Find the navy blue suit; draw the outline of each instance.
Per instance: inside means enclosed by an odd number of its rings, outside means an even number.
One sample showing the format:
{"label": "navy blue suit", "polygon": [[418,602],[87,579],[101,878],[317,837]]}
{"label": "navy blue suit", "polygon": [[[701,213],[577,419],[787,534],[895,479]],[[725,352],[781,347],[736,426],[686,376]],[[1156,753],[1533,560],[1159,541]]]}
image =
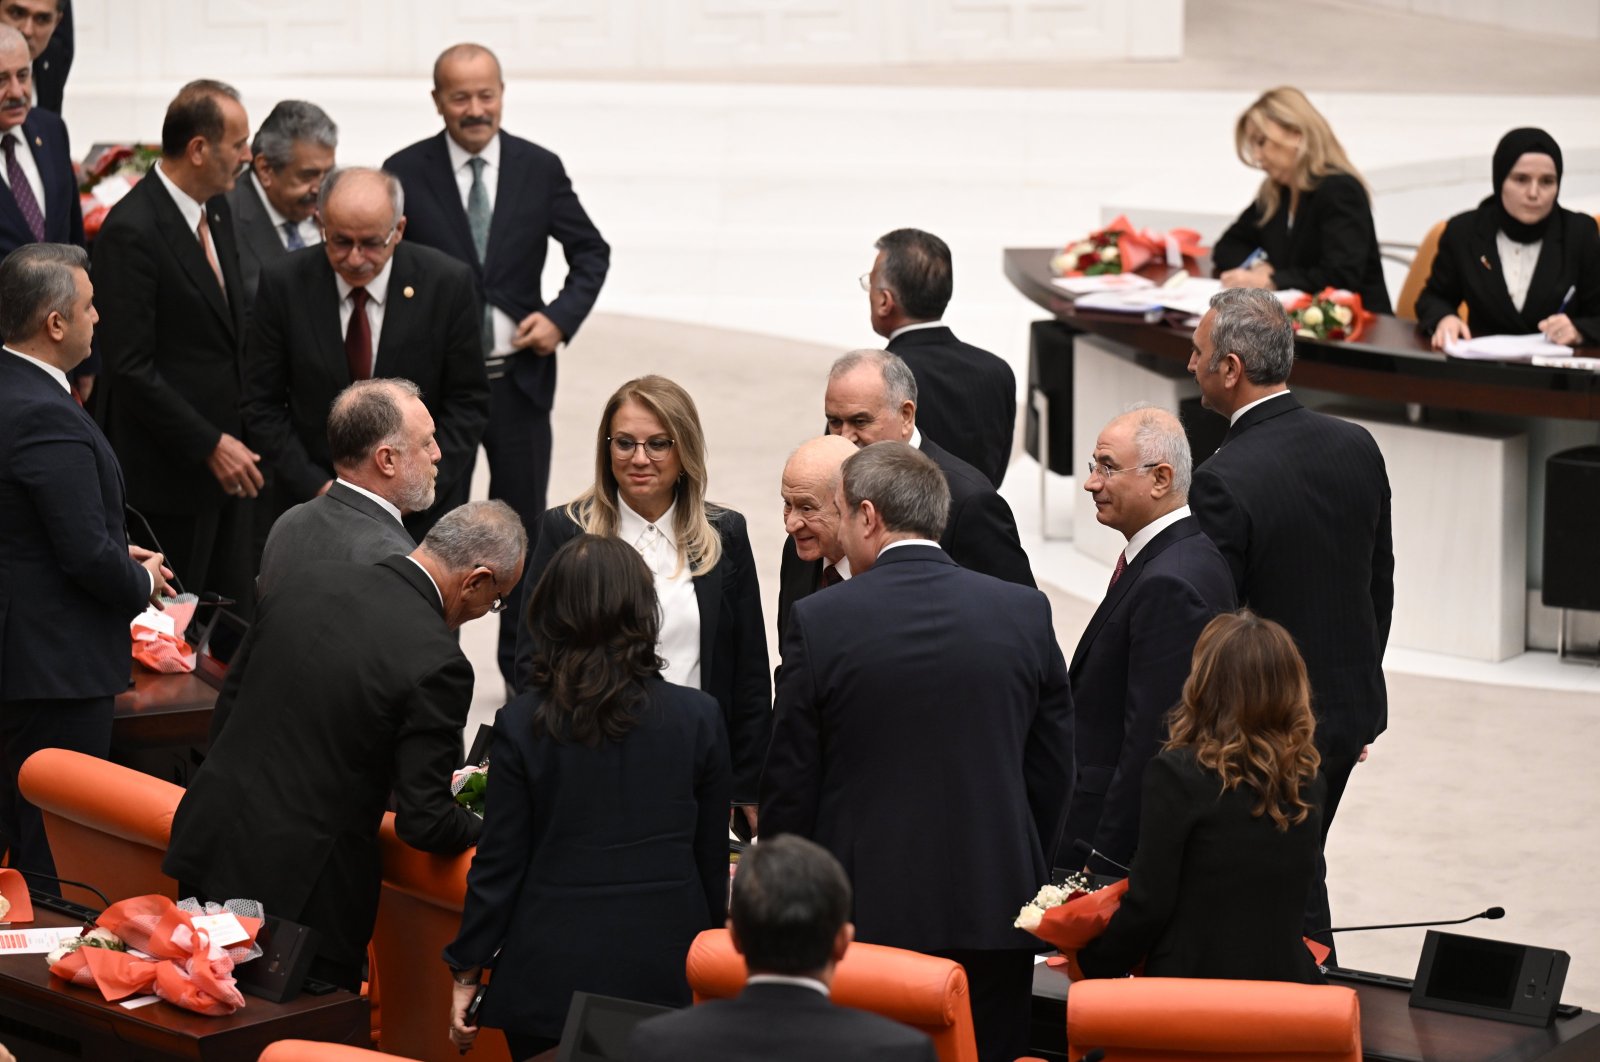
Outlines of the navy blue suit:
{"label": "navy blue suit", "polygon": [[[33,108],[20,127],[38,168],[44,196],[39,204],[44,214],[44,242],[84,245],[83,221],[77,183],[72,166],[68,131],[60,118],[49,111]],[[23,244],[36,242],[22,215],[8,186],[0,186],[0,259]]]}
{"label": "navy blue suit", "polygon": [[12,865],[49,872],[53,870],[38,811],[20,801],[15,792],[16,773],[27,756],[43,747],[63,747],[105,757],[109,750],[112,698],[128,686],[131,663],[128,622],[141,611],[151,591],[148,573],[129,557],[123,522],[123,483],[117,460],[98,427],[52,375],[8,352],[0,352],[0,540],[5,543],[0,579],[0,823],[13,849]]}
{"label": "navy blue suit", "polygon": [[[407,240],[443,251],[472,267],[480,298],[519,322],[533,311],[542,311],[570,342],[592,308],[609,269],[610,249],[579,202],[558,155],[502,130],[498,178],[485,261],[478,259],[444,131],[395,153],[383,166],[401,180],[406,195]],[[483,439],[491,470],[490,496],[504,500],[518,512],[531,536],[546,503],[551,444],[549,415],[553,404],[557,370],[556,357],[523,350],[511,356],[504,376],[491,381],[490,420]],[[499,663],[505,681],[515,683],[514,650],[523,597],[521,584],[508,596],[500,630]],[[555,298],[545,301],[541,281],[551,238],[560,243],[568,263],[567,280]]]}
{"label": "navy blue suit", "polygon": [[[1058,853],[1062,865],[1080,865],[1073,843],[1081,839],[1123,867],[1130,863],[1139,838],[1140,800],[1145,767],[1167,737],[1166,714],[1178,701],[1189,672],[1194,644],[1203,628],[1217,613],[1235,608],[1235,590],[1228,565],[1191,515],[1165,527],[1137,553],[1097,608],[1078,644],[1069,669],[1076,714],[1076,785]],[[1093,869],[1100,873],[1117,873],[1113,867],[1096,862]]]}

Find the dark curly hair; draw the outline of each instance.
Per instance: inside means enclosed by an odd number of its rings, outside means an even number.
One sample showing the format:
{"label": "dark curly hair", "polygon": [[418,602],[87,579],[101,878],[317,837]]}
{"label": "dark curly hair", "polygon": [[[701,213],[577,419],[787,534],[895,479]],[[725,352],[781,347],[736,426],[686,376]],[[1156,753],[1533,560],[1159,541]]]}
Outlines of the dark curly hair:
{"label": "dark curly hair", "polygon": [[653,577],[634,547],[616,538],[583,534],[564,545],[554,556],[532,594],[527,616],[538,647],[533,658],[532,683],[543,695],[534,717],[534,732],[561,741],[596,746],[601,740],[618,741],[631,729],[646,698],[644,680],[659,673],[663,665],[656,652],[659,622]]}

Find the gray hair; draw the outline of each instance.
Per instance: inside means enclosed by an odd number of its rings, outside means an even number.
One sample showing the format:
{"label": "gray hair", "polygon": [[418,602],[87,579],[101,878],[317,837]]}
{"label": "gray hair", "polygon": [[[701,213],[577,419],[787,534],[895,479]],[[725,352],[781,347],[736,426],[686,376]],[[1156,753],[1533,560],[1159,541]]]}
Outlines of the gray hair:
{"label": "gray hair", "polygon": [[845,461],[842,471],[844,497],[852,512],[865,500],[872,501],[887,530],[895,532],[911,532],[928,539],[939,540],[945,528],[950,510],[950,491],[944,473],[933,460],[905,442],[883,441],[867,446]]}
{"label": "gray hair", "polygon": [[918,398],[917,381],[906,363],[897,355],[882,349],[869,348],[851,351],[838,358],[830,368],[828,380],[832,382],[850,373],[863,364],[869,364],[879,368],[885,387],[885,399],[888,405],[897,408],[907,400],[916,405]]}
{"label": "gray hair", "polygon": [[466,571],[478,566],[488,567],[502,578],[509,578],[525,558],[528,541],[526,531],[519,516],[509,505],[499,499],[469,502],[446,513],[425,536],[420,548],[451,572]]}
{"label": "gray hair", "polygon": [[1213,350],[1208,369],[1214,371],[1228,352],[1239,356],[1247,380],[1256,385],[1278,384],[1288,380],[1293,363],[1295,330],[1286,310],[1276,295],[1263,289],[1234,288],[1221,290],[1210,299],[1210,306],[1216,312],[1211,335]]}
{"label": "gray hair", "polygon": [[421,400],[422,394],[418,385],[404,378],[376,378],[353,382],[337,395],[331,406],[327,426],[330,458],[336,469],[352,468],[369,459],[378,447],[385,445],[404,450],[409,442],[403,435],[404,421],[401,399],[407,396]]}
{"label": "gray hair", "polygon": [[39,333],[50,313],[58,313],[66,320],[73,321],[77,292],[75,271],[88,269],[88,254],[79,246],[49,243],[33,243],[20,246],[0,261],[0,334],[6,342],[15,344],[30,339]]}
{"label": "gray hair", "polygon": [[350,166],[334,168],[322,181],[319,192],[317,206],[319,216],[324,216],[328,205],[338,184],[347,176],[358,175],[377,175],[384,180],[388,196],[393,212],[393,219],[396,224],[404,214],[404,192],[401,183],[397,177],[385,170],[371,167]]}
{"label": "gray hair", "polygon": [[876,241],[875,249],[885,252],[884,265],[881,275],[885,287],[894,293],[902,311],[910,318],[927,321],[941,318],[953,292],[952,262],[948,245],[937,236],[915,228],[901,228],[886,234]]}
{"label": "gray hair", "polygon": [[24,50],[28,50],[28,44],[26,38],[14,27],[8,24],[0,24],[0,49],[10,46],[14,47],[20,45]]}
{"label": "gray hair", "polygon": [[274,171],[281,170],[292,162],[295,143],[301,141],[309,142],[330,150],[337,148],[338,131],[336,126],[325,112],[315,104],[299,100],[284,100],[275,105],[258,130],[251,144],[252,155],[263,156]]}
{"label": "gray hair", "polygon": [[1173,470],[1173,492],[1180,501],[1187,499],[1192,479],[1192,456],[1187,436],[1178,418],[1168,410],[1149,406],[1136,406],[1129,410],[1134,422],[1133,437],[1140,465],[1166,464]]}

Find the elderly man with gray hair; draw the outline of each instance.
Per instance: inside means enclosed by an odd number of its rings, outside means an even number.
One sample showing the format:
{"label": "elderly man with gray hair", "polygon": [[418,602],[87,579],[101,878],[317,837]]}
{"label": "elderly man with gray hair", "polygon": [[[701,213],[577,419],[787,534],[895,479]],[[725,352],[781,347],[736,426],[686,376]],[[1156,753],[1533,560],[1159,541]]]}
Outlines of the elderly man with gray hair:
{"label": "elderly man with gray hair", "polygon": [[262,604],[256,621],[234,658],[213,716],[210,753],[178,806],[163,870],[180,881],[182,893],[220,900],[244,895],[260,900],[269,912],[316,929],[320,939],[311,975],[356,990],[376,914],[380,871],[377,833],[393,792],[399,839],[424,851],[449,855],[475,845],[483,823],[450,795],[450,775],[462,760],[461,734],[472,698],[473,670],[453,633],[465,622],[503,609],[505,596],[520,578],[528,542],[519,517],[503,502],[472,502],[443,516],[416,550],[372,564],[319,561],[289,574]]}
{"label": "elderly man with gray hair", "polygon": [[[1323,817],[1324,838],[1352,769],[1387,724],[1387,697],[1382,666],[1394,601],[1390,487],[1382,454],[1371,435],[1360,426],[1306,409],[1286,388],[1294,353],[1294,329],[1280,302],[1270,292],[1232,288],[1217,294],[1195,331],[1190,364],[1205,406],[1231,420],[1222,445],[1196,472],[1190,500],[1194,515],[1230,566],[1240,604],[1286,627],[1304,656],[1317,720],[1316,740],[1329,790]],[[1306,931],[1332,946],[1325,877],[1319,874],[1307,909]]]}
{"label": "elderly man with gray hair", "polygon": [[434,503],[436,467],[441,454],[434,436],[434,423],[414,382],[401,379],[375,379],[350,384],[335,400],[328,419],[329,450],[337,478],[324,494],[291,508],[277,520],[268,536],[257,581],[258,597],[289,572],[315,560],[343,560],[374,563],[392,554],[408,552],[416,545],[402,523],[405,515],[427,509]]}
{"label": "elderly man with gray hair", "polygon": [[1049,602],[1041,592],[961,568],[937,543],[951,509],[945,475],[930,457],[899,441],[869,444],[844,463],[838,505],[842,514],[839,533],[855,577],[792,605],[761,796],[763,837],[797,833],[828,848],[845,865],[855,889],[857,939],[938,954],[961,962],[967,971],[980,1056],[987,1062],[1026,1053],[1035,940],[1000,921],[973,913],[1008,909],[1050,879],[1054,847],[1073,782],[1073,712],[1065,662],[1055,639]]}
{"label": "elderly man with gray hair", "polygon": [[[1094,498],[1098,522],[1121,533],[1128,542],[1114,569],[1108,590],[1080,639],[1068,670],[1077,713],[1076,784],[1059,848],[1060,860],[1105,874],[1124,875],[1138,843],[1143,772],[1166,738],[1165,714],[1179,701],[1200,630],[1218,613],[1236,607],[1232,574],[1215,545],[1202,533],[1188,506],[1192,461],[1184,429],[1174,414],[1158,408],[1136,408],[1111,420],[1100,432],[1082,485]],[[1080,841],[1097,855],[1091,861],[1078,854]]]}

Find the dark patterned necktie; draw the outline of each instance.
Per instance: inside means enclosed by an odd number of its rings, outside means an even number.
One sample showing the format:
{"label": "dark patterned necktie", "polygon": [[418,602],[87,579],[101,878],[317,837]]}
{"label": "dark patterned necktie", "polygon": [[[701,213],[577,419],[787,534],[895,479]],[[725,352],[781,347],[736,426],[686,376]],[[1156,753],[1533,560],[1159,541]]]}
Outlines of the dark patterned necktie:
{"label": "dark patterned necktie", "polygon": [[838,583],[844,580],[838,571],[835,565],[830,564],[825,567],[821,575],[820,584],[820,589],[825,589]]}
{"label": "dark patterned necktie", "polygon": [[35,242],[43,242],[45,238],[45,227],[43,214],[24,171],[16,156],[18,136],[6,135],[3,139],[3,148],[6,159],[7,174],[13,198],[29,229]]}
{"label": "dark patterned necktie", "polygon": [[1120,553],[1116,564],[1108,585],[1108,592],[1114,587],[1122,576],[1126,568],[1126,556],[1125,551]]}
{"label": "dark patterned necktie", "polygon": [[369,294],[364,287],[353,288],[350,294],[352,310],[345,339],[345,349],[351,382],[372,378],[372,357],[371,326],[365,309]]}
{"label": "dark patterned necktie", "polygon": [[299,230],[299,226],[296,222],[286,220],[282,225],[286,240],[286,249],[291,251],[305,248],[305,244]]}

